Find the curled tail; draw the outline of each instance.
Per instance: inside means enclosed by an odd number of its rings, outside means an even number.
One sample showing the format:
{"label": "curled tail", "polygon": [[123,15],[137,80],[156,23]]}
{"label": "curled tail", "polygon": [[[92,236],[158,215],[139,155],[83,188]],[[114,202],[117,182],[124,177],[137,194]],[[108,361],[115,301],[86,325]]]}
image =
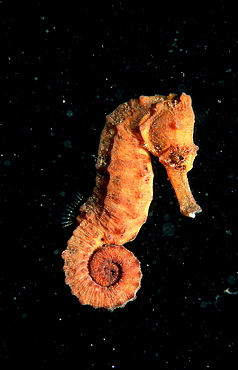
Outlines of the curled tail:
{"label": "curled tail", "polygon": [[65,261],[64,269],[66,277],[66,282],[71,288],[72,294],[78,297],[81,304],[86,305],[90,305],[95,308],[104,308],[111,311],[119,307],[124,307],[126,303],[136,298],[136,293],[140,287],[140,283],[142,275],[139,262],[132,252],[131,252],[123,246],[111,245],[107,245],[100,247],[95,250],[91,247],[83,245],[80,247],[74,248],[72,244],[62,255]]}

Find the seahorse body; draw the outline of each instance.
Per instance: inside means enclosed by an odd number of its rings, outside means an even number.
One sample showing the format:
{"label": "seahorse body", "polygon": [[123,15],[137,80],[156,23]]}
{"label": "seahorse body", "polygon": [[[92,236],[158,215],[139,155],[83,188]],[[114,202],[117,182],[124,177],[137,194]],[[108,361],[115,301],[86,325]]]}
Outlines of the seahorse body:
{"label": "seahorse body", "polygon": [[126,250],[123,246],[126,242],[133,240],[146,220],[153,193],[153,174],[150,153],[158,156],[161,163],[165,166],[170,180],[175,190],[183,214],[192,217],[201,210],[194,200],[189,187],[186,174],[192,167],[193,160],[196,154],[197,148],[193,143],[193,131],[194,117],[191,105],[191,98],[183,93],[180,97],[171,94],[167,97],[156,95],[152,97],[143,96],[120,105],[114,112],[107,116],[106,123],[101,135],[96,168],[96,183],[92,195],[80,209],[81,213],[77,218],[78,225],[68,243],[67,249],[62,255],[65,260],[64,270],[66,275],[66,283],[70,285],[73,294],[77,296],[82,304],[88,304],[94,307],[102,307],[112,310],[117,307],[122,307],[129,301],[135,299],[136,293],[140,286],[141,274],[139,262],[132,253]]}

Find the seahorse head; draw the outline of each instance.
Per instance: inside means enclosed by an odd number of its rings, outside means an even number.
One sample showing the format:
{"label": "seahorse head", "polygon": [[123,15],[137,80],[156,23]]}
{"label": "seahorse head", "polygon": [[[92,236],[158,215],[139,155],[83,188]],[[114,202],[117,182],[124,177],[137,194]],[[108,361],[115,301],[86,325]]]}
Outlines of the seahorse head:
{"label": "seahorse head", "polygon": [[198,148],[193,142],[194,113],[192,108],[191,97],[184,93],[180,96],[171,93],[167,97],[165,96],[155,95],[151,101],[150,97],[140,97],[140,104],[148,110],[148,114],[141,121],[139,128],[146,147],[152,154],[158,157],[160,161],[165,167],[168,165],[182,168],[187,171],[191,169],[196,152]]}
{"label": "seahorse head", "polygon": [[187,173],[193,166],[193,162],[198,148],[193,142],[194,114],[191,102],[191,97],[183,93],[180,97],[172,93],[166,97],[157,95],[153,97],[140,97],[139,102],[143,109],[147,112],[141,120],[139,124],[139,129],[144,143],[144,147],[154,155],[157,156],[166,169],[168,177],[175,191],[180,207],[181,213],[189,217],[195,217],[196,213],[201,212],[201,208],[197,204],[192,196],[187,177]]}

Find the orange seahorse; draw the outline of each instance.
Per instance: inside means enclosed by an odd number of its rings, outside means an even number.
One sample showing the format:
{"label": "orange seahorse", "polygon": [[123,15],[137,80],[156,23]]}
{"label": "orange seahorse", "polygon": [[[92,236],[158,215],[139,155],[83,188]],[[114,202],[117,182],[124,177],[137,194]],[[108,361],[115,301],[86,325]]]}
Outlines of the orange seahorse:
{"label": "orange seahorse", "polygon": [[179,204],[181,213],[189,217],[194,217],[201,209],[194,200],[188,183],[187,172],[191,169],[198,148],[193,142],[194,115],[190,97],[182,92],[181,97],[173,94],[167,96],[142,96],[121,105],[106,118],[106,124],[102,132],[100,142],[96,167],[96,183],[92,195],[80,209],[80,214],[77,218],[77,226],[68,242],[67,248],[62,255],[65,261],[64,268],[66,276],[66,282],[71,288],[72,294],[77,296],[81,304],[88,304],[95,308],[104,308],[112,311],[118,307],[123,307],[128,302],[136,298],[136,293],[140,287],[141,275],[140,264],[132,252],[128,251],[123,244],[134,239],[147,218],[149,208],[153,195],[153,172],[150,157],[150,153],[158,157],[160,162],[165,166],[168,176],[175,191]]}

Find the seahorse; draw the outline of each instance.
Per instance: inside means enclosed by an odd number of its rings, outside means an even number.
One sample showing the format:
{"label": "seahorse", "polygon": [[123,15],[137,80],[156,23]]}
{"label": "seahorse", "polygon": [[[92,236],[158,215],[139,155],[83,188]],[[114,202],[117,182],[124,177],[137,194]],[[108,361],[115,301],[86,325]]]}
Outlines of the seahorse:
{"label": "seahorse", "polygon": [[198,148],[193,142],[194,113],[192,108],[191,97],[183,93],[179,96],[173,93],[166,96],[142,96],[122,104],[106,117],[106,123],[101,135],[96,166],[96,182],[93,193],[81,207],[77,222],[77,226],[68,242],[67,249],[61,254],[65,261],[64,268],[67,283],[71,288],[72,294],[76,295],[82,305],[90,305],[95,308],[102,308],[112,311],[116,308],[125,306],[127,302],[134,300],[137,292],[141,285],[142,274],[139,262],[132,252],[126,249],[123,245],[134,239],[147,218],[149,207],[153,197],[153,173],[151,161],[151,154],[157,157],[166,169],[168,177],[173,187],[179,203],[181,214],[192,218],[202,210],[194,199],[190,189],[187,177],[187,173],[192,167]]}

